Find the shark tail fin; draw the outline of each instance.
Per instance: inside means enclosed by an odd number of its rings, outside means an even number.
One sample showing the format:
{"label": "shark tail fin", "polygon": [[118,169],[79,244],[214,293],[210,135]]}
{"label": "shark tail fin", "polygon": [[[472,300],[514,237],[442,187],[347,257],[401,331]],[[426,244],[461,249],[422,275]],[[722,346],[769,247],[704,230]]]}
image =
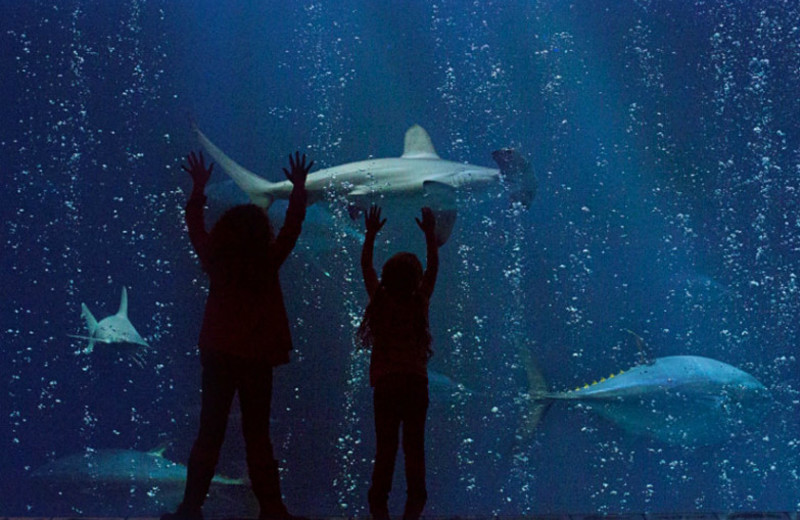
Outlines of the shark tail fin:
{"label": "shark tail fin", "polygon": [[271,182],[246,169],[237,163],[227,155],[213,143],[209,139],[198,127],[194,121],[191,121],[192,129],[197,136],[198,140],[202,146],[229,176],[248,196],[253,204],[257,205],[266,209],[271,205],[275,198],[272,192],[276,183]]}
{"label": "shark tail fin", "polygon": [[528,382],[527,408],[523,416],[517,436],[523,440],[530,439],[539,423],[551,406],[552,401],[548,396],[547,384],[543,375],[531,353],[526,351],[522,356]]}
{"label": "shark tail fin", "polygon": [[493,158],[500,168],[502,180],[510,189],[511,203],[519,202],[527,209],[537,193],[538,183],[531,165],[520,153],[513,149],[505,148],[492,152]]}

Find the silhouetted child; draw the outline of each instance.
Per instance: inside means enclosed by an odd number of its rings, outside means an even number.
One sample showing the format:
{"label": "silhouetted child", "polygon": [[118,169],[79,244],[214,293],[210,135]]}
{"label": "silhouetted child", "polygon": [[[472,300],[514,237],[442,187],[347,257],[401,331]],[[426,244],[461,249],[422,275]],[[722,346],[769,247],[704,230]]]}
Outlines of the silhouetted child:
{"label": "silhouetted child", "polygon": [[199,432],[190,453],[184,498],[176,512],[164,515],[163,520],[202,520],[201,510],[217,465],[234,394],[238,391],[249,478],[260,507],[259,519],[291,519],[281,496],[278,464],[274,458],[269,429],[273,367],[287,363],[292,345],[287,315],[279,282],[278,271],[297,241],[305,215],[306,199],[305,181],[313,161],[306,166],[306,157],[296,153],[290,160],[291,171],[283,170],[293,187],[283,227],[275,238],[265,209],[249,204],[236,206],[225,212],[208,234],[204,225],[205,186],[213,169],[213,164],[206,168],[202,154],[197,157],[193,151],[187,158],[188,166],[182,166],[193,178],[194,187],[186,207],[186,221],[191,242],[211,283],[199,339],[202,368],[202,403]]}
{"label": "silhouetted child", "polygon": [[427,267],[423,273],[422,265],[416,255],[406,252],[397,253],[384,264],[379,281],[373,265],[373,253],[375,237],[386,221],[380,218],[381,209],[373,205],[365,216],[366,232],[361,259],[364,281],[370,299],[359,330],[359,335],[364,346],[372,349],[369,373],[373,393],[376,436],[376,456],[368,498],[371,516],[376,520],[388,520],[388,496],[391,488],[398,443],[398,436],[401,423],[407,487],[407,496],[403,518],[407,520],[416,520],[421,514],[427,499],[425,476],[424,431],[429,398],[428,391],[427,362],[432,354],[428,315],[429,301],[434,289],[438,268],[438,249],[435,236],[435,218],[430,208],[422,208],[422,220],[415,219],[425,234],[427,247]]}

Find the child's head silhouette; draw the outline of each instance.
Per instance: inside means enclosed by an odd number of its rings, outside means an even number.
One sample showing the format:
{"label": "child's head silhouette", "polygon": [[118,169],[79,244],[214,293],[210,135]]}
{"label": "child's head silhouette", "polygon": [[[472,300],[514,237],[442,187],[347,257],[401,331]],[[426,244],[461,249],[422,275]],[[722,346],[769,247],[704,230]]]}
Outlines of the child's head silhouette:
{"label": "child's head silhouette", "polygon": [[209,235],[210,263],[213,270],[228,282],[245,284],[259,281],[262,277],[267,251],[274,238],[269,218],[263,209],[252,204],[236,205],[224,213],[212,229]]}
{"label": "child's head silhouette", "polygon": [[427,313],[427,300],[417,291],[423,278],[423,268],[417,256],[409,252],[399,252],[388,259],[382,268],[380,284],[380,288],[367,306],[358,334],[365,348],[373,348],[375,337],[394,338],[412,336],[414,340],[406,344],[406,348],[419,351],[423,355],[429,358],[432,353]]}
{"label": "child's head silhouette", "polygon": [[391,296],[398,297],[409,296],[416,290],[420,283],[423,275],[423,271],[421,263],[415,254],[407,252],[400,252],[392,256],[383,266],[381,276],[381,284]]}

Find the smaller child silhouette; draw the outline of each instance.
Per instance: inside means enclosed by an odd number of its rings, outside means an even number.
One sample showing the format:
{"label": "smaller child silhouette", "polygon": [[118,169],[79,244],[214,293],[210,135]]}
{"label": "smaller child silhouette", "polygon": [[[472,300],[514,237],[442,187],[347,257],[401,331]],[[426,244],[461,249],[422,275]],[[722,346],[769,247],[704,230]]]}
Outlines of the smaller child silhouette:
{"label": "smaller child silhouette", "polygon": [[432,354],[428,312],[438,270],[438,248],[435,235],[435,218],[430,208],[422,208],[422,220],[415,219],[427,238],[427,267],[424,272],[417,256],[408,252],[397,253],[384,264],[379,281],[373,265],[373,252],[376,235],[385,223],[381,218],[381,209],[373,205],[365,216],[366,232],[361,259],[362,270],[369,300],[358,334],[364,346],[371,349],[370,383],[374,390],[373,396],[376,437],[376,454],[368,500],[371,516],[376,520],[388,520],[388,496],[391,488],[401,423],[403,430],[403,445],[407,490],[404,520],[417,520],[421,514],[427,499],[425,476],[424,431],[429,398],[428,391],[427,362]]}

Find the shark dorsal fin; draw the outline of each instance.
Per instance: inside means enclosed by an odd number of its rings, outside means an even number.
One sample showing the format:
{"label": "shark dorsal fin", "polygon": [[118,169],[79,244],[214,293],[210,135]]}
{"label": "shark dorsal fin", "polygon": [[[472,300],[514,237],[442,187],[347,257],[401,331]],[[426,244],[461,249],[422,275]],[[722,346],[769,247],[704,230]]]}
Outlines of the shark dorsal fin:
{"label": "shark dorsal fin", "polygon": [[164,454],[170,443],[168,442],[164,442],[148,452],[151,456],[163,458]]}
{"label": "shark dorsal fin", "polygon": [[119,309],[117,313],[118,316],[122,316],[127,318],[128,314],[128,303],[127,290],[125,286],[123,286],[122,289],[120,304]]}
{"label": "shark dorsal fin", "polygon": [[403,158],[408,159],[439,159],[428,133],[420,125],[415,125],[408,129],[405,135]]}

